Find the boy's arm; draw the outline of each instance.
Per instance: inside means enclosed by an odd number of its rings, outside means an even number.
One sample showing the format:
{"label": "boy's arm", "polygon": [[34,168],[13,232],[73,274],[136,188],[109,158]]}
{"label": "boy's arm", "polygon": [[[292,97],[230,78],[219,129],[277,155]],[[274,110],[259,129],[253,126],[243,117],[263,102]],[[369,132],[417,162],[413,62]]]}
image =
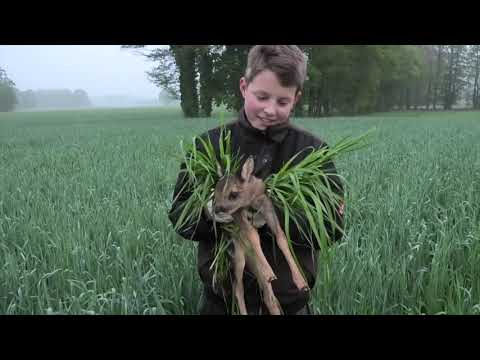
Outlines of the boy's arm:
{"label": "boy's arm", "polygon": [[[185,163],[181,163],[180,169],[174,190],[173,197],[173,202],[170,210],[168,216],[172,224],[175,225],[179,218],[186,202],[193,193],[193,189],[186,186],[187,180],[187,176]],[[185,239],[197,242],[202,241],[210,241],[215,239],[215,234],[212,222],[208,221],[204,211],[202,211],[198,222],[194,223],[186,224],[181,228],[177,229],[177,233]],[[200,144],[197,141],[195,144],[197,151],[202,151]],[[206,141],[207,134],[204,134],[200,136]],[[214,136],[214,146],[218,141]]]}
{"label": "boy's arm", "polygon": [[[182,163],[180,169],[177,179],[173,195],[173,202],[171,208],[168,213],[168,216],[174,227],[180,216],[184,205],[192,193],[192,189],[185,188],[182,190],[186,183],[185,163]],[[196,223],[187,224],[181,228],[177,230],[177,233],[185,239],[197,242],[207,239],[211,239],[215,236],[212,225],[208,224],[203,212],[203,210],[199,221]]]}

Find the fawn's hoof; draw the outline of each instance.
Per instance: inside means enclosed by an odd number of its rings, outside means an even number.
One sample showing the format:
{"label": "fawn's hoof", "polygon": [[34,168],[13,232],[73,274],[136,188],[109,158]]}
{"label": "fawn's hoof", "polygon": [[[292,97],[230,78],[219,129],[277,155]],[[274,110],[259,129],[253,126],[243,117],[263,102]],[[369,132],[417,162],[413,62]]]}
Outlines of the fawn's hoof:
{"label": "fawn's hoof", "polygon": [[293,281],[296,286],[298,290],[306,292],[310,290],[310,289],[307,282],[303,279],[303,277],[299,275],[300,276],[295,276],[293,277]]}

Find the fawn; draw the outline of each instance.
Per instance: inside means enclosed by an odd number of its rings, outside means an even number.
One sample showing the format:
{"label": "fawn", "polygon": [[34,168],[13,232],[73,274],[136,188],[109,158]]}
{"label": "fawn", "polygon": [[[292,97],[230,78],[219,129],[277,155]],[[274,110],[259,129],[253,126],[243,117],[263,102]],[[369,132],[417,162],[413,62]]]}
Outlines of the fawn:
{"label": "fawn", "polygon": [[247,315],[244,296],[243,279],[243,272],[246,264],[254,274],[259,284],[265,304],[271,315],[282,315],[282,310],[270,283],[277,278],[264,255],[260,244],[260,240],[257,230],[250,222],[247,216],[247,211],[250,207],[260,212],[274,235],[278,246],[287,260],[292,276],[293,281],[299,290],[309,291],[309,287],[296,264],[288,246],[287,238],[281,226],[272,203],[265,192],[265,185],[262,180],[252,175],[254,168],[254,158],[250,156],[244,164],[240,174],[221,177],[215,188],[214,199],[214,213],[220,215],[228,214],[232,216],[235,223],[239,226],[240,230],[238,237],[233,239],[234,249],[233,262],[234,276],[233,289],[241,315]]}

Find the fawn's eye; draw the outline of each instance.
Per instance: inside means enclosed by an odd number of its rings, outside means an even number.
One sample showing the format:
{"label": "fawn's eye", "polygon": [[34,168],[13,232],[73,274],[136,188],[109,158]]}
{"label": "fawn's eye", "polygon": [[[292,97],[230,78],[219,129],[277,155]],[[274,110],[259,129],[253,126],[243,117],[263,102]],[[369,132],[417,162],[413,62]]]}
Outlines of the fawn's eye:
{"label": "fawn's eye", "polygon": [[231,192],[229,196],[229,200],[234,200],[238,198],[239,193],[237,192]]}

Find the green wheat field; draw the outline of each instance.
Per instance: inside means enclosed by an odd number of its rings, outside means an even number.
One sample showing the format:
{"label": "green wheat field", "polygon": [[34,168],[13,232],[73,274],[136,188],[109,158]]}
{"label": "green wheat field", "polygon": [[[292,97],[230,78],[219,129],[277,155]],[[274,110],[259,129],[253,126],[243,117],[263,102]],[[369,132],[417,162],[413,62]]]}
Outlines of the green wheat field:
{"label": "green wheat field", "polygon": [[[184,119],[178,109],[145,108],[71,111],[0,113],[0,314],[198,314],[201,286],[196,267],[196,244],[176,236],[167,217],[180,160],[180,141],[218,125],[223,117],[219,111],[210,119]],[[317,314],[480,314],[480,112],[404,112],[345,118],[293,119],[294,123],[313,132],[332,145],[345,136],[358,136],[375,127],[369,147],[338,159],[335,164],[348,183],[345,240],[329,249],[330,263],[320,262],[318,280],[312,295],[312,307]],[[224,121],[230,120],[233,114],[225,114]]]}

